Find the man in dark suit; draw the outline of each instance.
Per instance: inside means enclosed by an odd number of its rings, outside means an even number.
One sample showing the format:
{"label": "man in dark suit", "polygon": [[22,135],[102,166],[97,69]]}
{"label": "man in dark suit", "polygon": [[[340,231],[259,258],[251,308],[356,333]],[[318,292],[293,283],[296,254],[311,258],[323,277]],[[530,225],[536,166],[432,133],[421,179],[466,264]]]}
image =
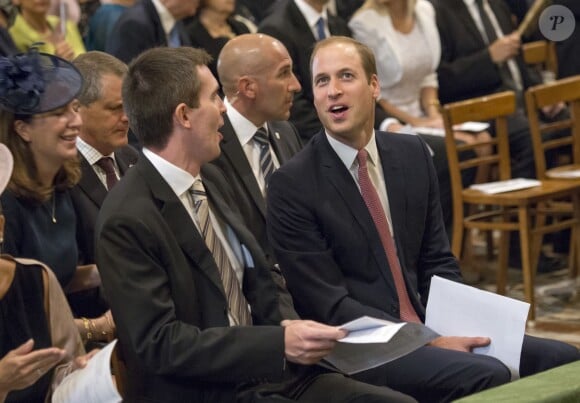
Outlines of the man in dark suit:
{"label": "man in dark suit", "polygon": [[140,0],[124,12],[116,23],[106,44],[106,52],[115,56],[126,63],[130,61],[142,52],[153,47],[166,46],[174,47],[190,45],[190,41],[181,20],[194,15],[200,0]]}
{"label": "man in dark suit", "polygon": [[[220,143],[221,155],[214,161],[232,181],[232,185],[241,199],[246,199],[248,203],[240,203],[240,208],[249,228],[270,259],[272,255],[266,232],[266,204],[265,199],[267,187],[266,179],[271,172],[290,159],[302,146],[300,138],[294,126],[287,121],[294,94],[302,88],[292,72],[292,61],[283,44],[274,38],[264,34],[248,34],[236,37],[229,41],[222,50],[218,62],[219,77],[226,97],[224,101],[228,110],[224,118],[224,125],[220,130],[224,140]],[[258,128],[263,128],[267,142],[260,142]],[[261,162],[263,154],[272,162],[271,168]]]}
{"label": "man in dark suit", "polygon": [[[126,399],[130,401],[183,402],[234,402],[237,397],[253,402],[253,390],[266,396],[271,392],[300,401],[409,401],[408,397],[386,389],[373,387],[299,364],[313,364],[329,352],[345,332],[311,321],[289,320],[297,317],[280,312],[278,291],[270,273],[271,269],[253,236],[244,227],[236,209],[236,201],[220,171],[214,166],[202,166],[219,156],[221,136],[217,130],[223,125],[224,104],[218,95],[218,84],[207,66],[210,56],[204,50],[182,47],[177,49],[157,48],[143,53],[131,65],[123,86],[123,100],[131,126],[144,146],[139,162],[112,191],[102,207],[97,226],[97,258],[118,330],[119,343],[126,361],[128,379]],[[291,369],[302,374],[285,383],[271,384],[283,381]],[[277,401],[266,398],[260,401]]]}
{"label": "man in dark suit", "polygon": [[323,18],[325,35],[341,35],[350,36],[351,32],[346,23],[340,18],[332,15],[327,12],[326,4],[329,0],[282,0],[276,7],[259,25],[259,31],[274,37],[281,41],[286,47],[293,62],[293,72],[302,86],[302,90],[296,94],[291,110],[290,120],[297,128],[303,142],[307,142],[322,126],[313,108],[313,99],[309,66],[309,59],[316,41],[320,39],[316,25],[318,18]]}
{"label": "man in dark suit", "polygon": [[[436,177],[428,150],[418,136],[388,135],[373,130],[374,103],[379,91],[374,56],[369,48],[349,38],[333,37],[319,43],[313,53],[312,70],[315,107],[325,127],[297,155],[272,175],[268,191],[268,229],[274,251],[284,274],[298,312],[303,317],[337,325],[365,315],[395,321],[423,322],[431,278],[434,274],[453,281],[462,281],[458,265],[450,251],[441,216]],[[473,347],[488,345],[490,339],[481,337],[440,337],[426,346],[392,362],[356,375],[357,379],[380,385],[387,385],[423,401],[447,401],[509,381],[510,373],[502,363],[494,358],[469,353]],[[520,372],[523,376],[579,358],[577,349],[562,343],[525,337]]]}
{"label": "man in dark suit", "polygon": [[[73,62],[83,77],[83,88],[78,98],[80,104],[79,111],[83,121],[77,142],[82,173],[80,181],[70,192],[77,219],[77,242],[79,253],[79,264],[87,273],[91,270],[88,266],[95,265],[94,237],[95,224],[100,207],[108,192],[108,176],[114,175],[114,181],[118,180],[130,166],[136,163],[138,154],[136,150],[127,145],[128,121],[123,109],[121,94],[121,83],[127,69],[125,64],[111,55],[95,51],[80,55]],[[100,317],[109,309],[97,287],[69,295],[69,302],[76,317],[84,316],[91,318]],[[108,173],[101,167],[102,161],[108,158],[111,164],[112,172]],[[95,319],[95,325],[107,326],[106,317]],[[102,332],[96,332],[95,337],[101,336]]]}

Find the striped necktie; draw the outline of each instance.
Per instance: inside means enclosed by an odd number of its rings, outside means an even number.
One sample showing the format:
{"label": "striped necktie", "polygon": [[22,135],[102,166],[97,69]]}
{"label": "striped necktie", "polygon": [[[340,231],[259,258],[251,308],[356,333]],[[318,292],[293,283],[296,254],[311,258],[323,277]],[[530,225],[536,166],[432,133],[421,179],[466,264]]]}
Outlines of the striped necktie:
{"label": "striped necktie", "polygon": [[194,201],[195,210],[203,237],[208,248],[212,254],[220,275],[227,300],[230,314],[236,325],[251,325],[252,321],[248,304],[243,294],[239,281],[223,246],[220,240],[215,232],[210,219],[209,211],[209,207],[206,194],[202,181],[197,179],[190,190],[191,195]]}
{"label": "striped necktie", "polygon": [[253,140],[259,145],[260,149],[260,166],[264,179],[265,184],[267,188],[268,180],[275,169],[270,148],[269,135],[265,128],[260,127],[253,136]]}
{"label": "striped necktie", "polygon": [[421,323],[421,322],[410,300],[404,280],[393,237],[389,229],[388,222],[377,192],[372,182],[368,173],[367,160],[367,150],[361,149],[358,153],[357,157],[359,165],[358,171],[359,183],[363,199],[374,222],[386,255],[388,263],[390,267],[398,298],[399,303],[400,319],[406,322],[412,322]]}

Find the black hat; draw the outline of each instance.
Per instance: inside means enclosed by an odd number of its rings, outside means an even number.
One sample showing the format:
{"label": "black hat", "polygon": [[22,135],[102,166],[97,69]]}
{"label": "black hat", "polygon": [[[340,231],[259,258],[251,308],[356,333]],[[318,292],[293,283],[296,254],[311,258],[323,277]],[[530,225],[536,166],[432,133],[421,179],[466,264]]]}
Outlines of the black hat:
{"label": "black hat", "polygon": [[39,52],[35,49],[31,49],[28,53],[7,57],[0,57],[0,108],[22,115],[30,115],[48,112],[66,105],[78,95],[82,87],[82,76],[75,66],[60,57]]}

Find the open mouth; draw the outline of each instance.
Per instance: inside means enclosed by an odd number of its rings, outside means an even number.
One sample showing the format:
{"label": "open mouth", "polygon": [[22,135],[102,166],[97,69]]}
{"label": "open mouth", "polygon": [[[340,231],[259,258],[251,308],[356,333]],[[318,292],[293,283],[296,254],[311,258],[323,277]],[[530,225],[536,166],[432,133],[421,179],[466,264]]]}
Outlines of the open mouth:
{"label": "open mouth", "polygon": [[335,118],[340,118],[344,117],[349,108],[345,105],[335,105],[329,108],[329,113]]}

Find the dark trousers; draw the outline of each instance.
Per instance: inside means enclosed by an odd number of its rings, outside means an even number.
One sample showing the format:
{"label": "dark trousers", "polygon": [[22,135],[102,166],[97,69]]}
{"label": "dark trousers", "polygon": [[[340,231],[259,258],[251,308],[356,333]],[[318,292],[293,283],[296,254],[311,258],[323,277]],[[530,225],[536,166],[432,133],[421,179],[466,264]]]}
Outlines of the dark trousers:
{"label": "dark trousers", "polygon": [[[425,346],[403,357],[385,365],[354,375],[356,379],[376,385],[384,385],[414,397],[420,402],[436,403],[441,402],[448,402],[473,393],[509,382],[511,378],[509,369],[497,359],[482,355],[460,352]],[[578,349],[565,343],[525,335],[523,345],[520,366],[520,376],[526,376],[580,359]]]}

